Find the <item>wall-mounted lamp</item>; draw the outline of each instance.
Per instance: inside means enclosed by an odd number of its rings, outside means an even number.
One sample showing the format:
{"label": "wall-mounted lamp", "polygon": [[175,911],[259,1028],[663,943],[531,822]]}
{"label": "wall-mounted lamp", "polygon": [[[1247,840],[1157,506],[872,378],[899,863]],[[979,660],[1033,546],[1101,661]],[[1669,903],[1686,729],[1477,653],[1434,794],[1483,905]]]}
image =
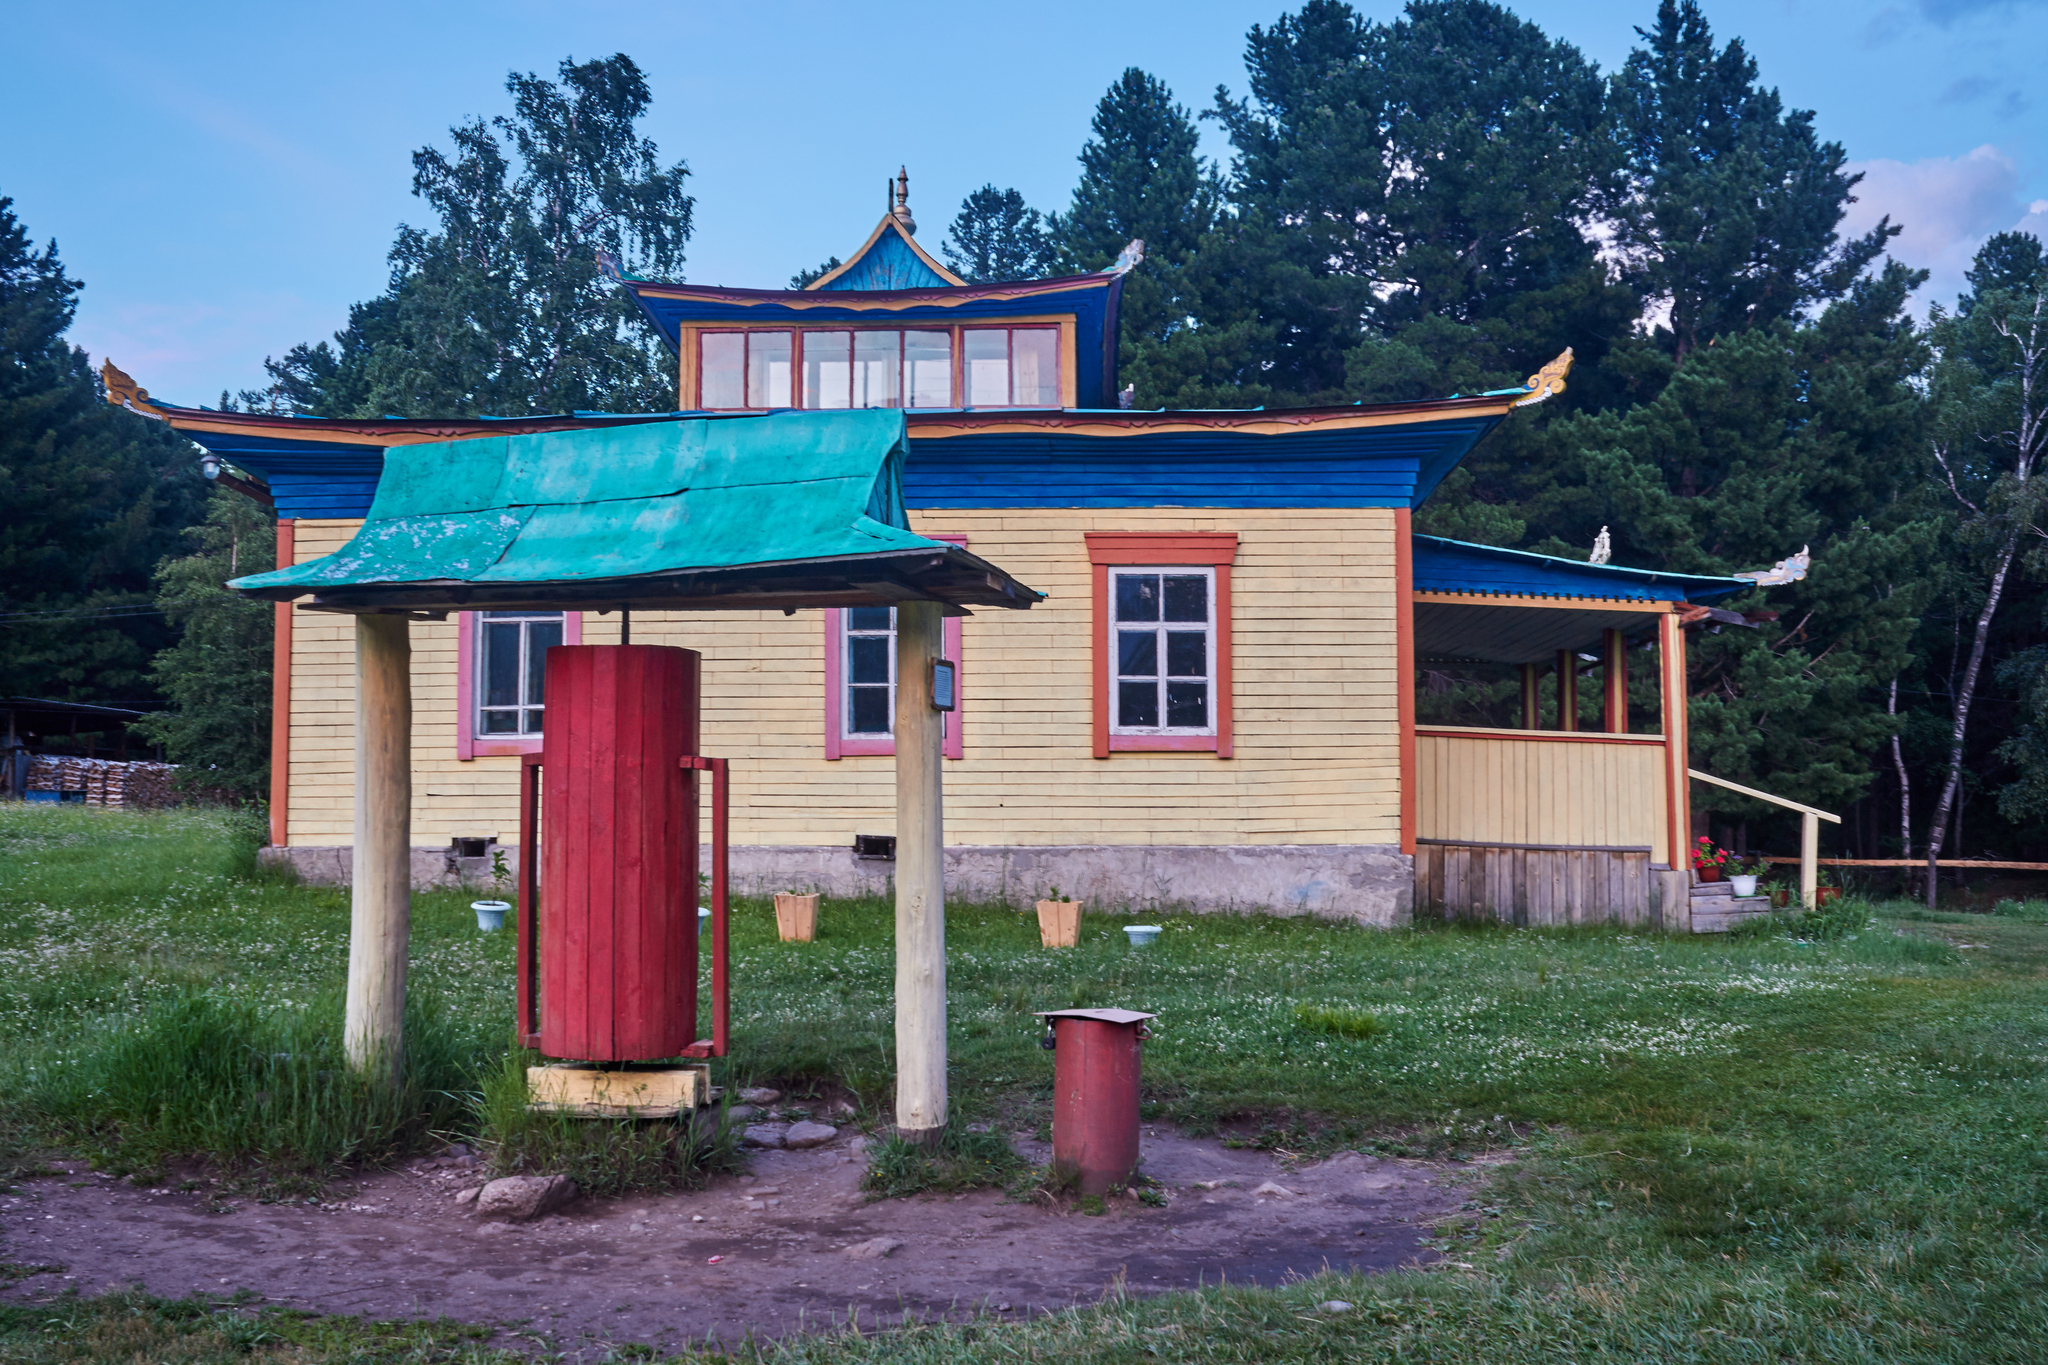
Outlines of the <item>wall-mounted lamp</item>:
{"label": "wall-mounted lamp", "polygon": [[220,476],[223,464],[216,454],[208,453],[203,455],[199,463],[199,468],[203,477],[210,481],[217,480]]}

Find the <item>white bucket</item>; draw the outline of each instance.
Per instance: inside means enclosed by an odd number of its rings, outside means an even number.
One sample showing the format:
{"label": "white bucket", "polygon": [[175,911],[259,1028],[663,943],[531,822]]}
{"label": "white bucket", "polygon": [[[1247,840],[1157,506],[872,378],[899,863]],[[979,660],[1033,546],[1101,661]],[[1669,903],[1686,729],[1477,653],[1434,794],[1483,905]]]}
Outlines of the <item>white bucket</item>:
{"label": "white bucket", "polygon": [[1162,926],[1154,925],[1126,925],[1124,929],[1132,948],[1147,947],[1154,943],[1162,931]]}

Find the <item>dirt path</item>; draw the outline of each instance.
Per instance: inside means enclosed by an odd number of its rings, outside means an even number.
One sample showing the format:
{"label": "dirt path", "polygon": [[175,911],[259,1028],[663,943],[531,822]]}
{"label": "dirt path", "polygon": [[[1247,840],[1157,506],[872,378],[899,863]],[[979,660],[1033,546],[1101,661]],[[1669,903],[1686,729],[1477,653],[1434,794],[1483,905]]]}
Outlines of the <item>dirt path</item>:
{"label": "dirt path", "polygon": [[[1459,1203],[1451,1168],[1348,1154],[1290,1173],[1273,1157],[1158,1131],[1145,1136],[1143,1171],[1167,1187],[1164,1209],[1115,1199],[1109,1214],[1093,1217],[1006,1202],[996,1193],[868,1202],[858,1190],[862,1158],[845,1143],[805,1152],[755,1152],[752,1177],[726,1178],[696,1193],[581,1201],[527,1225],[477,1222],[452,1196],[475,1179],[430,1167],[375,1176],[325,1206],[243,1204],[215,1213],[208,1194],[151,1192],[81,1170],[34,1180],[0,1200],[0,1255],[16,1264],[60,1264],[3,1291],[10,1298],[141,1285],[160,1295],[249,1291],[266,1301],[322,1312],[389,1318],[442,1316],[543,1335],[564,1349],[581,1342],[640,1341],[660,1345],[831,1327],[856,1316],[863,1327],[982,1308],[1006,1314],[1042,1312],[1096,1299],[1120,1277],[1134,1293],[1181,1289],[1225,1279],[1269,1284],[1324,1269],[1382,1270],[1423,1258],[1423,1223]],[[882,1260],[851,1260],[844,1248],[879,1237],[903,1244]],[[1037,1143],[1016,1143],[1035,1162],[1047,1155]],[[1289,1193],[1253,1193],[1270,1180]]]}

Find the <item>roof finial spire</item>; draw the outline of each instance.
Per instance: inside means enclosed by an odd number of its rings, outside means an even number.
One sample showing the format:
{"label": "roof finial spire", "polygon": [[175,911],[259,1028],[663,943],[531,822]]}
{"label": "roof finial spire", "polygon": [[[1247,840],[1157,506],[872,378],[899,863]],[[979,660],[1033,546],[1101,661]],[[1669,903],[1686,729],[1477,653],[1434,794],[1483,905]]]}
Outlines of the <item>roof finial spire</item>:
{"label": "roof finial spire", "polygon": [[907,167],[901,165],[896,180],[892,206],[890,212],[907,234],[914,235],[917,224],[908,205],[908,182]]}

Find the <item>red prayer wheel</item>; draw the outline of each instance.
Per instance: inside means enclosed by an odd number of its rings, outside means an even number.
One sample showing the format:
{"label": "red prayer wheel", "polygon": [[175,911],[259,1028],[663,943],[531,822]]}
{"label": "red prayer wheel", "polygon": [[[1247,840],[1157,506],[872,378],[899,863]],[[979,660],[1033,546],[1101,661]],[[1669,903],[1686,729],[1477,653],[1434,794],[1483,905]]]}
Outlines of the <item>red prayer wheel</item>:
{"label": "red prayer wheel", "polygon": [[542,756],[538,903],[534,917],[540,1049],[553,1057],[602,1062],[641,1061],[679,1056],[694,1040],[697,1009],[698,820],[694,779],[680,761],[698,753],[700,657],[694,650],[654,645],[554,646],[546,655],[546,716]]}

